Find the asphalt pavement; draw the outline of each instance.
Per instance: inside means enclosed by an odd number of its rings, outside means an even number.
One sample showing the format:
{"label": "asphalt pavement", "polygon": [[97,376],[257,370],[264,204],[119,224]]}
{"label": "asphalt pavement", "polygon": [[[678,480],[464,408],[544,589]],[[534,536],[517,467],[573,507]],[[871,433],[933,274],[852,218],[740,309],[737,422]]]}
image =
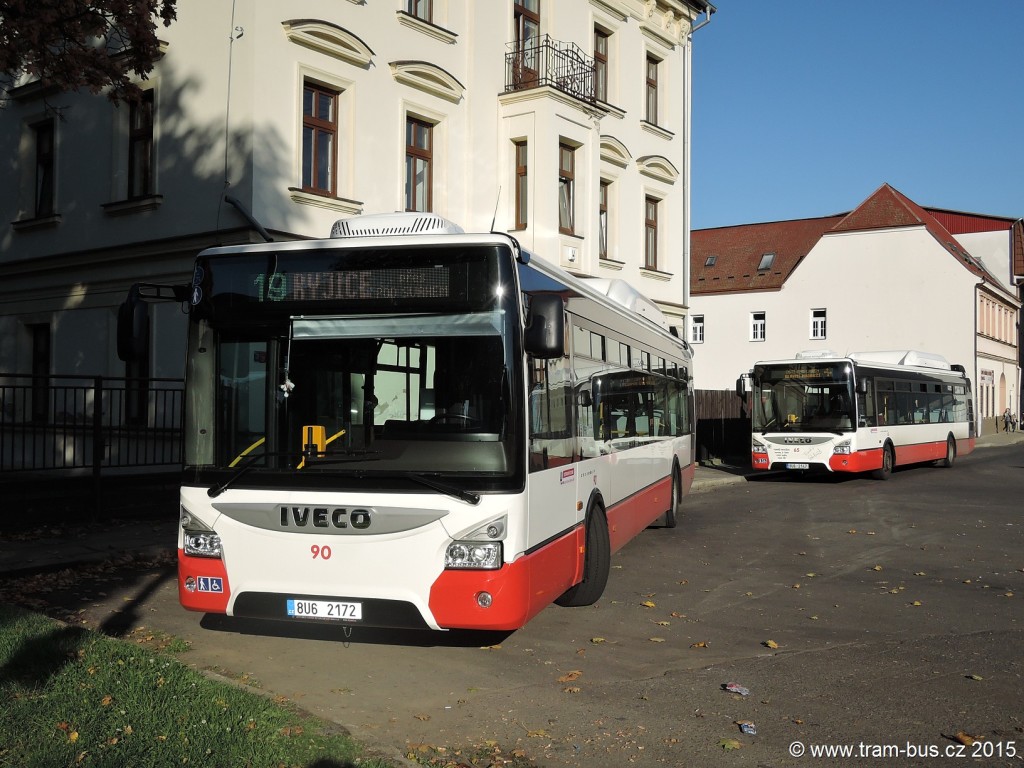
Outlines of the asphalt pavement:
{"label": "asphalt pavement", "polygon": [[[107,519],[102,513],[95,515],[89,500],[83,500],[82,523],[70,524],[65,521],[56,524],[41,518],[37,524],[6,534],[0,521],[0,575],[14,576],[58,570],[85,563],[96,563],[114,560],[142,560],[172,557],[176,548],[178,520],[176,506],[168,505],[166,516],[149,507],[150,499],[143,498],[141,506],[146,510],[137,517],[123,513]],[[746,482],[755,471],[746,466],[716,460],[697,467],[691,493],[700,494],[726,486]],[[1008,433],[1001,432],[978,437],[975,450],[1024,442],[1024,430]]]}

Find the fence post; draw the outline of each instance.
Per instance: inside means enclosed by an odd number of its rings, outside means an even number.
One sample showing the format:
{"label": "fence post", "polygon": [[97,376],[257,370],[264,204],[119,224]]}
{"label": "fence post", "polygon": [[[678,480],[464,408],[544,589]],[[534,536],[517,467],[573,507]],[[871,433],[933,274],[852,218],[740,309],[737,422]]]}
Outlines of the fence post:
{"label": "fence post", "polygon": [[101,473],[104,448],[102,417],[103,380],[101,376],[95,376],[93,382],[92,444],[92,470],[94,503],[93,522],[100,517],[101,509]]}

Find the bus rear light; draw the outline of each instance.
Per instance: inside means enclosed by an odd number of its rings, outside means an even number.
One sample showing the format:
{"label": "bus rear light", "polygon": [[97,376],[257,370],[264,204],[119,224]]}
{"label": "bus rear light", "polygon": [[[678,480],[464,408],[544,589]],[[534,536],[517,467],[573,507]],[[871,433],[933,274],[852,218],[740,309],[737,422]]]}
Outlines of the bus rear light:
{"label": "bus rear light", "polygon": [[445,556],[445,567],[449,569],[476,569],[491,570],[500,568],[502,564],[502,543],[496,542],[455,541],[448,546]]}

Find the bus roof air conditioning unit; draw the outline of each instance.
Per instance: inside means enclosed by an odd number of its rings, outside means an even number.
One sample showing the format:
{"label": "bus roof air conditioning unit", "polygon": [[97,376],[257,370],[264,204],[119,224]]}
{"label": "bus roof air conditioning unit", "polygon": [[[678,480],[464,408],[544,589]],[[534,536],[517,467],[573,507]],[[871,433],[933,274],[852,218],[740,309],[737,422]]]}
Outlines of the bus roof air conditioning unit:
{"label": "bus roof air conditioning unit", "polygon": [[332,225],[331,238],[380,237],[431,234],[464,234],[464,229],[437,214],[409,212],[365,215],[338,220]]}

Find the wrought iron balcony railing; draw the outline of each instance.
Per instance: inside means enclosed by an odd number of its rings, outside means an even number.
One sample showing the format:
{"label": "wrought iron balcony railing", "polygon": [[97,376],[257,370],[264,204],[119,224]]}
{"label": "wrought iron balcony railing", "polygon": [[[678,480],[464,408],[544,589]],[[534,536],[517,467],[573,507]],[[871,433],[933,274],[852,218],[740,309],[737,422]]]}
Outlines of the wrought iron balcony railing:
{"label": "wrought iron balcony railing", "polygon": [[577,44],[555,41],[545,34],[522,41],[515,41],[507,44],[505,93],[547,86],[555,88],[577,99],[590,103],[596,102],[595,73],[594,59],[584,54]]}

